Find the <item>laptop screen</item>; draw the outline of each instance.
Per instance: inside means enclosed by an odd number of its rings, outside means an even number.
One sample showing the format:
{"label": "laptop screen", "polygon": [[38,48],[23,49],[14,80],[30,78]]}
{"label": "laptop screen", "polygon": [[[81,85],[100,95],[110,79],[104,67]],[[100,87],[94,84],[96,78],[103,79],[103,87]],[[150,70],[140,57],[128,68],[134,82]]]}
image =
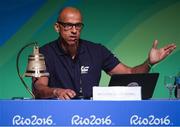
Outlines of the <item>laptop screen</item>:
{"label": "laptop screen", "polygon": [[141,86],[141,89],[142,99],[148,99],[152,98],[155,87],[159,76],[159,73],[138,73],[136,74],[118,74],[112,75],[109,83],[109,86]]}

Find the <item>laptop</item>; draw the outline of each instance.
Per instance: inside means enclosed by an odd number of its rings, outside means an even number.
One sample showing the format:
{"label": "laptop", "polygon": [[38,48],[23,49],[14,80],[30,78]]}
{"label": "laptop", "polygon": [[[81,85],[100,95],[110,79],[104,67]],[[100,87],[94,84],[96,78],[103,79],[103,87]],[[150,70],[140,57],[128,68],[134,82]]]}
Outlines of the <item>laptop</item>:
{"label": "laptop", "polygon": [[112,75],[109,83],[109,86],[130,86],[134,87],[137,86],[141,86],[141,90],[142,98],[143,100],[150,99],[152,98],[155,87],[159,76],[159,73],[138,73],[136,74],[118,74]]}

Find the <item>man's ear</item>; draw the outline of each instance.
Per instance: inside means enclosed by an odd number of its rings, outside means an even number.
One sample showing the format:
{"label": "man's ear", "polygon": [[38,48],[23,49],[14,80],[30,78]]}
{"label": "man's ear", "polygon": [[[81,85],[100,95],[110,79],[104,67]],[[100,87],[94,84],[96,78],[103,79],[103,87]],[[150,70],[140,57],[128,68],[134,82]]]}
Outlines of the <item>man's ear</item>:
{"label": "man's ear", "polygon": [[54,26],[55,31],[58,33],[59,33],[60,27],[58,23],[55,23]]}

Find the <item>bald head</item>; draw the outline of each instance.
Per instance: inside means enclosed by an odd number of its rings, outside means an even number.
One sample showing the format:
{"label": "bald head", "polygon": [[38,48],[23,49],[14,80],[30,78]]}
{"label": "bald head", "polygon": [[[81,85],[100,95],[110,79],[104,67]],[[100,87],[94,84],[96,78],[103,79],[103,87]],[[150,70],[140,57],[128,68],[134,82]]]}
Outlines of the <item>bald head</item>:
{"label": "bald head", "polygon": [[55,29],[59,34],[61,38],[61,42],[62,42],[61,44],[65,47],[70,47],[76,50],[80,37],[80,34],[83,26],[81,13],[80,12],[77,8],[71,7],[67,7],[65,8],[64,8],[60,11],[59,16],[56,23],[55,23],[54,27]]}
{"label": "bald head", "polygon": [[80,10],[76,9],[78,8],[71,7],[68,7],[64,8],[60,11],[58,19],[58,21],[67,22],[69,21],[67,20],[74,18],[72,19],[79,20],[81,23],[82,21],[82,16]]}

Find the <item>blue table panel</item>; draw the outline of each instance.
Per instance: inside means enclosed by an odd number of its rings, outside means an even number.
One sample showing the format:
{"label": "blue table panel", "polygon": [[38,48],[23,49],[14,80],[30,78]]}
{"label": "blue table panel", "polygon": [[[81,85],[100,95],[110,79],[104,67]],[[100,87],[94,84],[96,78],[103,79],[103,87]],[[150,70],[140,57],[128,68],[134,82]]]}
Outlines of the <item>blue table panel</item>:
{"label": "blue table panel", "polygon": [[84,126],[99,126],[97,127],[107,126],[115,127],[128,126],[180,126],[180,101],[176,100],[171,101],[167,100],[163,100],[129,101],[104,101],[82,100],[71,100],[67,101],[59,100],[0,100],[0,127],[9,126],[50,126],[61,127]]}

